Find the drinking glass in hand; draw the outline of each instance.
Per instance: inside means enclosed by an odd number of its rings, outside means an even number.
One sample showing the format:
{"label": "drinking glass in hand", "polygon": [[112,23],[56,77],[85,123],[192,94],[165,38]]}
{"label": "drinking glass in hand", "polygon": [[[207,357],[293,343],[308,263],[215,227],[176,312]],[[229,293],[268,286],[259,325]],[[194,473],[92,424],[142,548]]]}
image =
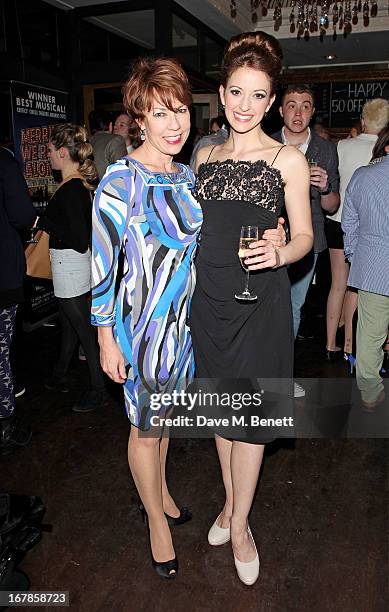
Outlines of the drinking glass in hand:
{"label": "drinking glass in hand", "polygon": [[246,280],[245,287],[242,293],[238,294],[235,294],[235,298],[239,300],[252,301],[257,299],[256,295],[250,292],[249,287],[249,277],[250,273],[248,268],[244,261],[245,260],[244,253],[248,249],[250,244],[258,240],[258,226],[242,226],[240,236],[239,248],[238,255],[240,259],[240,262],[243,268],[246,272]]}

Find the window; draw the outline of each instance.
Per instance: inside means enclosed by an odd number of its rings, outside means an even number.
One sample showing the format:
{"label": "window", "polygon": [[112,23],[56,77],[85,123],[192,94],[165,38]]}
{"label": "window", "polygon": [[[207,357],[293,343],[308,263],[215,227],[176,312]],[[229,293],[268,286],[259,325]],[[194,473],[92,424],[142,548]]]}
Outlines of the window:
{"label": "window", "polygon": [[204,51],[205,73],[208,77],[218,80],[220,75],[220,70],[223,54],[223,47],[218,43],[212,39],[207,36],[204,36]]}
{"label": "window", "polygon": [[172,39],[173,51],[178,60],[185,65],[196,70],[199,70],[198,59],[198,33],[197,29],[173,13],[173,19],[172,28],[173,26]]}

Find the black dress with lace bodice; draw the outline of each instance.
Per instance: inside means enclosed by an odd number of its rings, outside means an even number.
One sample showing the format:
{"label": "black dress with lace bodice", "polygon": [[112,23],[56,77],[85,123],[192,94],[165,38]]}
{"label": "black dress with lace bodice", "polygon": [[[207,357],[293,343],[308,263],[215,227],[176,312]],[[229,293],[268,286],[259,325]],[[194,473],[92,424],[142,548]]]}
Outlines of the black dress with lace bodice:
{"label": "black dress with lace bodice", "polygon": [[[218,379],[218,392],[262,389],[270,381],[289,398],[292,394],[293,358],[293,335],[289,280],[286,268],[268,269],[250,273],[250,287],[259,298],[253,302],[236,301],[235,295],[244,289],[245,273],[240,264],[238,253],[241,225],[258,225],[260,238],[265,229],[277,227],[277,221],[284,203],[284,186],[280,171],[262,160],[254,162],[228,160],[200,164],[196,186],[196,195],[202,206],[204,217],[196,262],[197,282],[191,306],[190,319],[197,378],[202,379]],[[259,427],[242,428],[231,433],[217,432],[224,437],[260,443],[276,438],[275,432]],[[286,407],[284,403],[281,412],[290,415],[290,398]],[[247,381],[242,387],[241,380]]]}

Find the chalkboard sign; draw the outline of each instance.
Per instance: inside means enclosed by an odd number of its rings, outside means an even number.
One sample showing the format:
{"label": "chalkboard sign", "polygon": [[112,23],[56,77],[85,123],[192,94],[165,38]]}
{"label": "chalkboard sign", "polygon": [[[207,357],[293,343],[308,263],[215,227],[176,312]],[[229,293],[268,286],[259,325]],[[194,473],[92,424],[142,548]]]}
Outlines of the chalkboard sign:
{"label": "chalkboard sign", "polygon": [[369,100],[376,98],[383,98],[389,100],[389,81],[385,80],[378,81],[354,81],[310,84],[315,94],[315,101],[316,117],[319,117],[328,127],[335,128],[343,128],[352,127],[360,118],[364,104]]}
{"label": "chalkboard sign", "polygon": [[331,83],[331,101],[329,111],[329,123],[330,127],[350,127],[359,119],[364,105],[367,101],[376,98],[380,98],[389,99],[389,81],[355,81],[353,82],[337,82]]}

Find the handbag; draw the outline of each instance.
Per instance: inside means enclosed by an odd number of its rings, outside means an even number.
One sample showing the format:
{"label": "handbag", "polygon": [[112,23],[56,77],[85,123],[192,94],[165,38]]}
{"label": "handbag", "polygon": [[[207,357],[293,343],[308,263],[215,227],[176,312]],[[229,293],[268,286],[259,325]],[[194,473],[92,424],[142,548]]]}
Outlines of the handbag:
{"label": "handbag", "polygon": [[42,230],[37,232],[36,237],[37,242],[28,245],[25,251],[27,270],[26,272],[28,276],[43,279],[52,279],[52,274],[49,250],[49,234]]}
{"label": "handbag", "polygon": [[[52,531],[52,525],[41,524],[45,513],[45,507],[41,499],[35,496],[17,495],[0,492],[0,592],[6,590],[28,590],[30,585],[29,577],[19,570],[18,566],[27,552],[35,546],[41,539],[43,531],[48,532]],[[0,601],[0,611],[8,609]]]}

